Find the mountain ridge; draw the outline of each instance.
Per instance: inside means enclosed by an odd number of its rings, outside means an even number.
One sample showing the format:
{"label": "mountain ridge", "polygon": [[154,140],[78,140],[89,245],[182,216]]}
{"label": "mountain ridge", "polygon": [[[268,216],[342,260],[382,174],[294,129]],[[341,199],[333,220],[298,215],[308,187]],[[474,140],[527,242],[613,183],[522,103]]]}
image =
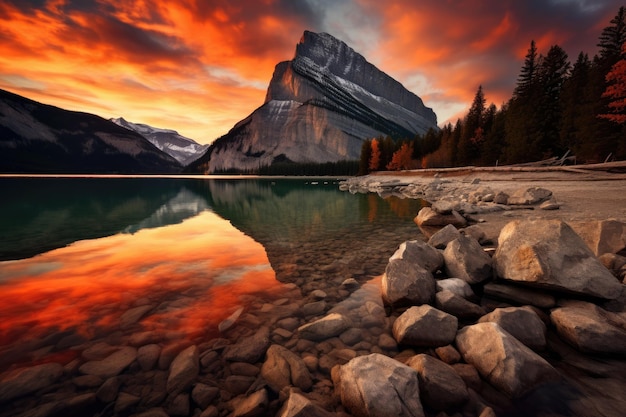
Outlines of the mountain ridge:
{"label": "mountain ridge", "polygon": [[0,172],[7,173],[121,173],[125,174],[146,173],[171,173],[180,172],[182,166],[173,158],[152,145],[147,139],[135,132],[130,131],[94,114],[65,110],[58,107],[38,102],[5,90],[0,90]]}
{"label": "mountain ridge", "polygon": [[277,64],[267,90],[264,103],[234,126],[227,134],[217,139],[205,154],[187,169],[211,173],[231,170],[254,171],[277,162],[310,162],[319,163],[358,159],[362,143],[366,139],[383,135],[398,138],[412,137],[417,133],[424,134],[429,128],[437,128],[435,113],[416,95],[405,88],[397,81],[377,68],[345,43],[326,33],[318,34],[306,30],[296,47],[294,58]]}
{"label": "mountain ridge", "polygon": [[138,133],[143,136],[160,150],[171,156],[184,166],[189,164],[201,156],[208,149],[209,145],[203,145],[190,138],[180,135],[176,130],[159,128],[154,127],[146,124],[130,122],[121,117],[108,119],[118,125]]}

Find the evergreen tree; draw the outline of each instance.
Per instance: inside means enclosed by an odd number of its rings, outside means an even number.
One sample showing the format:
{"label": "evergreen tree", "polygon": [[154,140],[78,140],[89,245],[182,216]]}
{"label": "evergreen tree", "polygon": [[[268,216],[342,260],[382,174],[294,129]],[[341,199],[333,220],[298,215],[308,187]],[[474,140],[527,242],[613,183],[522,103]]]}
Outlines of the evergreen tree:
{"label": "evergreen tree", "polygon": [[364,140],[361,148],[359,164],[358,175],[365,175],[370,172],[369,167],[369,162],[371,157],[372,149],[372,140]]}
{"label": "evergreen tree", "polygon": [[514,98],[527,95],[532,89],[536,77],[538,54],[535,41],[532,40],[529,48],[522,68],[518,77],[517,84],[513,94]]}
{"label": "evergreen tree", "polygon": [[599,54],[601,59],[610,62],[610,65],[613,65],[620,59],[622,47],[626,41],[626,10],[623,5],[618,11],[617,15],[610,21],[611,25],[604,28],[600,36],[599,41],[597,46],[600,48]]}
{"label": "evergreen tree", "polygon": [[581,52],[573,66],[570,76],[564,83],[560,99],[563,111],[562,115],[559,135],[562,149],[569,150],[575,155],[580,155],[580,146],[584,142],[587,134],[586,127],[595,117],[593,113],[593,103],[589,86],[591,73],[591,62],[587,54]]}

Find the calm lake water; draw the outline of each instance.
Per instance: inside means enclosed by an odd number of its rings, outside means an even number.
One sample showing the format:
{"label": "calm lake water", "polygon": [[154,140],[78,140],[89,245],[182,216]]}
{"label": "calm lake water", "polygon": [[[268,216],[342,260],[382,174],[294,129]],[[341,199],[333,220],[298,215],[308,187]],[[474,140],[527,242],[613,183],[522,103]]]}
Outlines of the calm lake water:
{"label": "calm lake water", "polygon": [[419,237],[419,230],[412,221],[422,202],[340,192],[336,180],[311,180],[148,178],[0,178],[3,198],[0,211],[0,372],[16,366],[53,361],[67,363],[80,354],[80,347],[100,340],[124,344],[188,340],[198,344],[219,337],[218,324],[242,306],[251,315],[268,303],[281,303],[280,299],[306,295],[317,288],[329,292],[328,302],[341,302],[337,289],[342,281],[351,277],[364,284],[383,272],[388,259],[401,242]]}

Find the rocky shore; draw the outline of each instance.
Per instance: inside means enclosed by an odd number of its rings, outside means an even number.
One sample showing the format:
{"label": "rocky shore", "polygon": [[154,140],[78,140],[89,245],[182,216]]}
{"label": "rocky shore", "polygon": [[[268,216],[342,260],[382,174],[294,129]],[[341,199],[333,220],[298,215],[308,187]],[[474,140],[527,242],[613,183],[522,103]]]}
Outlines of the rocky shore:
{"label": "rocky shore", "polygon": [[285,284],[281,298],[271,301],[252,299],[246,310],[238,310],[220,325],[219,337],[179,341],[175,335],[141,331],[138,324],[146,311],[140,304],[128,310],[117,334],[90,341],[53,340],[41,344],[70,347],[76,356],[14,369],[0,376],[0,416],[332,416],[622,416],[626,406],[626,289],[626,223],[620,212],[614,220],[583,215],[547,183],[524,184],[518,180],[496,184],[474,177],[429,176],[418,179],[375,176],[350,179],[341,186],[347,191],[421,198],[428,203],[414,218],[426,238],[407,241],[397,249],[379,278],[364,283],[321,270],[329,279],[316,281],[316,286]]}

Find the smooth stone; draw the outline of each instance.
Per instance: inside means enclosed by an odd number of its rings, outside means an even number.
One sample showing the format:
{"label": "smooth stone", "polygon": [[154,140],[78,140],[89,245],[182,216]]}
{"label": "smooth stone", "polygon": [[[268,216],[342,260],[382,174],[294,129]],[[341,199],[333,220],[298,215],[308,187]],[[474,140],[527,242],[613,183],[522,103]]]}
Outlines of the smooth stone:
{"label": "smooth stone", "polygon": [[89,361],[80,366],[79,371],[84,374],[95,375],[103,378],[107,378],[118,375],[124,371],[137,357],[137,349],[130,347],[123,347],[100,361]]}
{"label": "smooth stone", "polygon": [[176,395],[190,387],[198,376],[199,374],[199,355],[198,347],[193,344],[178,354],[171,364],[167,380],[166,390],[171,395]]}
{"label": "smooth stone", "polygon": [[137,357],[137,361],[143,371],[148,371],[154,368],[158,361],[161,351],[161,346],[154,344],[150,344],[140,347],[138,350]]}
{"label": "smooth stone", "polygon": [[21,368],[11,371],[6,372],[0,376],[0,403],[8,402],[14,399],[31,394],[39,390],[54,384],[60,379],[63,373],[63,366],[57,363],[48,363],[26,368]]}
{"label": "smooth stone", "polygon": [[202,383],[197,383],[193,388],[191,393],[191,397],[195,403],[202,409],[206,408],[218,397],[219,393],[219,388],[210,386]]}
{"label": "smooth stone", "polygon": [[223,359],[233,362],[239,362],[256,363],[262,358],[270,344],[269,332],[269,328],[265,327],[261,327],[254,335],[245,338],[237,342],[236,344],[228,346],[223,353]]}
{"label": "smooth stone", "polygon": [[313,341],[320,341],[334,337],[339,335],[349,328],[351,327],[351,321],[346,317],[338,313],[331,313],[323,318],[299,327],[298,330],[300,337]]}
{"label": "smooth stone", "polygon": [[289,350],[279,345],[271,345],[267,351],[267,358],[261,368],[261,375],[265,380],[274,392],[279,392],[284,388],[288,386],[294,386],[304,391],[310,390],[313,384],[313,380],[305,363],[301,358]]}

